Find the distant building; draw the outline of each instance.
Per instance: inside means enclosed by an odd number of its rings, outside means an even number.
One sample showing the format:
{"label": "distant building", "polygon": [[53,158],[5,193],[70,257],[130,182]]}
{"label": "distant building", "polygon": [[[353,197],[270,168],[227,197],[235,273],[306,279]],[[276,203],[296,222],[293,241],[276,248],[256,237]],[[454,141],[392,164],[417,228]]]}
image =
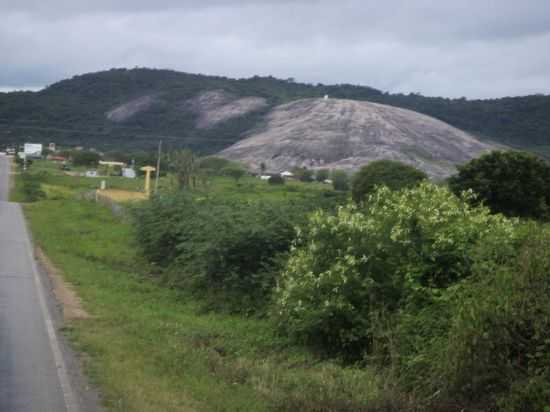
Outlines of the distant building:
{"label": "distant building", "polygon": [[281,176],[285,178],[289,178],[294,177],[294,174],[289,171],[285,171],[279,174],[281,175]]}
{"label": "distant building", "polygon": [[48,148],[50,151],[55,152],[56,150],[56,144],[52,142],[50,144],[49,142]]}
{"label": "distant building", "polygon": [[130,168],[123,168],[122,171],[122,176],[124,177],[133,179],[136,178],[136,173],[134,169]]}
{"label": "distant building", "polygon": [[63,156],[55,155],[48,155],[47,157],[47,161],[48,160],[56,162],[66,162],[67,160],[67,158]]}
{"label": "distant building", "polygon": [[98,176],[97,171],[95,170],[88,170],[90,171],[86,171],[85,176],[88,177],[94,177],[94,178]]}
{"label": "distant building", "polygon": [[325,95],[324,98],[324,100],[328,100],[329,99],[329,95]]}

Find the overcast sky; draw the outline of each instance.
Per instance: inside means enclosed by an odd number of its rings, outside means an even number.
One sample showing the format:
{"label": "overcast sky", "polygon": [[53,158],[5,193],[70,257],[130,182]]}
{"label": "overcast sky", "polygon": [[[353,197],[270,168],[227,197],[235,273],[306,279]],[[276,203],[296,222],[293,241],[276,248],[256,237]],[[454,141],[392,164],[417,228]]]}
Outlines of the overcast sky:
{"label": "overcast sky", "polygon": [[550,0],[199,0],[0,0],[0,92],[16,88],[38,88],[73,75],[116,67],[153,67],[242,78],[258,74],[314,83],[349,83],[367,85],[391,92],[419,92],[425,95],[453,97],[486,98],[541,93],[550,94]]}

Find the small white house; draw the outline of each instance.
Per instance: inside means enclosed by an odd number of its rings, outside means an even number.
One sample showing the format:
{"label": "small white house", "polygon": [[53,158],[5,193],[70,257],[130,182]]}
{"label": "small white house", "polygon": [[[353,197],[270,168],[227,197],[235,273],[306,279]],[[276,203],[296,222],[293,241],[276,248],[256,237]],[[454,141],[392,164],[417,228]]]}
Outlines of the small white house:
{"label": "small white house", "polygon": [[272,177],[269,175],[261,175],[260,178],[261,180],[265,180],[266,181],[270,179]]}
{"label": "small white house", "polygon": [[88,177],[94,178],[98,176],[97,171],[95,170],[89,170],[85,172],[85,176]]}
{"label": "small white house", "polygon": [[294,177],[294,174],[289,171],[285,171],[280,174],[280,175],[285,178],[289,178]]}
{"label": "small white house", "polygon": [[330,179],[325,179],[323,182],[323,183],[328,184],[333,184],[333,181]]}

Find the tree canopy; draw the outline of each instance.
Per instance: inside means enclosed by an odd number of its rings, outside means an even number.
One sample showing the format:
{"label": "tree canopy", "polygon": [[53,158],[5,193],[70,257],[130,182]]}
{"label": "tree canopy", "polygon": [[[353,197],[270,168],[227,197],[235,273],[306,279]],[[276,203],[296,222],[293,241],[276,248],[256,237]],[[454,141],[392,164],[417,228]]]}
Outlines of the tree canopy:
{"label": "tree canopy", "polygon": [[449,179],[449,185],[455,193],[470,189],[478,195],[477,202],[484,202],[494,213],[502,213],[509,216],[514,216],[541,219],[549,218],[550,186],[550,164],[530,153],[515,151],[494,151],[471,161],[460,167],[458,174]]}
{"label": "tree canopy", "polygon": [[423,172],[413,167],[400,162],[388,160],[381,160],[372,162],[360,169],[353,178],[352,187],[352,196],[355,202],[360,203],[371,193],[375,190],[376,186],[386,186],[392,190],[397,190],[408,187],[414,186],[423,180],[427,179],[427,175]]}

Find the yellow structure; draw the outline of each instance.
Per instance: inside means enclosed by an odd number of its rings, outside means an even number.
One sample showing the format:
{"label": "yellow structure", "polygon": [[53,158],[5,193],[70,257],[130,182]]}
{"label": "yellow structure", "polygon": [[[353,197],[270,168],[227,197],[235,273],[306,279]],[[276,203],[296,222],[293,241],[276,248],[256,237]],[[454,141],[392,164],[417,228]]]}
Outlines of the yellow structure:
{"label": "yellow structure", "polygon": [[99,164],[100,165],[109,167],[113,167],[117,166],[121,167],[121,168],[126,166],[126,164],[122,162],[112,161],[101,161],[100,159]]}
{"label": "yellow structure", "polygon": [[145,172],[145,192],[148,197],[149,197],[150,193],[150,183],[151,173],[157,170],[155,168],[151,166],[145,166],[140,169],[140,170],[144,172]]}

